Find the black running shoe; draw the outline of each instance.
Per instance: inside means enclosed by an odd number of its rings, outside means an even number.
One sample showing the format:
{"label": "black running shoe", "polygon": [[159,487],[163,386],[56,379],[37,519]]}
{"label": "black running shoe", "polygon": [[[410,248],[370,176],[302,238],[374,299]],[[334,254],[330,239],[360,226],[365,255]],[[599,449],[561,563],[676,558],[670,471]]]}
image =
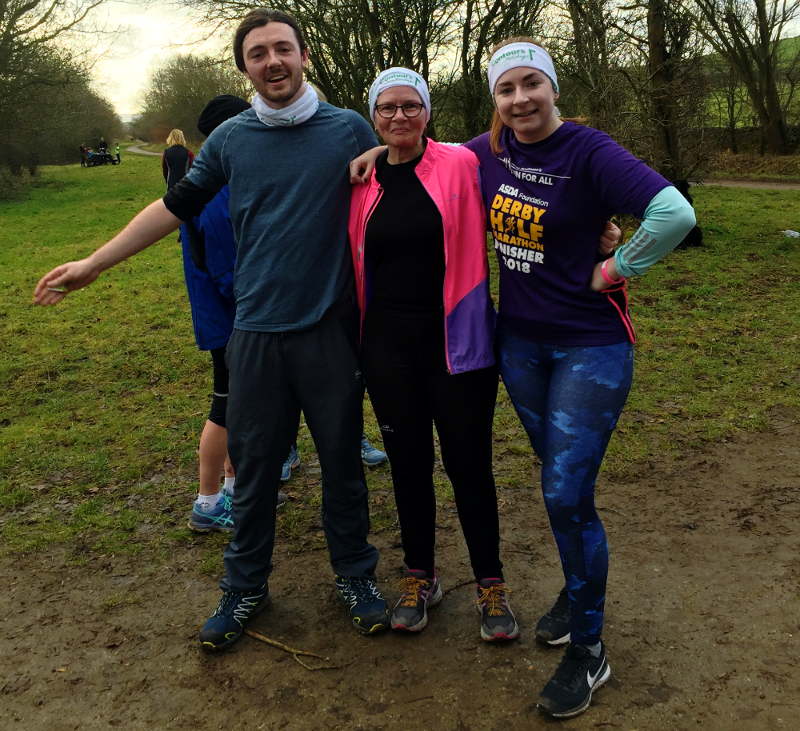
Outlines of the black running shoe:
{"label": "black running shoe", "polygon": [[535,631],[536,640],[551,646],[556,646],[568,643],[570,639],[570,609],[568,592],[566,585],[561,591],[556,601],[552,606],[541,618],[537,624]]}
{"label": "black running shoe", "polygon": [[439,603],[443,595],[437,578],[429,579],[425,571],[419,570],[408,570],[404,579],[399,584],[401,595],[391,618],[391,628],[395,630],[416,632],[423,630],[428,621],[427,609]]}
{"label": "black running shoe", "polygon": [[500,579],[483,579],[477,586],[477,609],[482,618],[481,629],[481,636],[484,641],[501,641],[515,639],[518,635],[518,627],[507,596],[510,591]]}
{"label": "black running shoe", "polygon": [[594,657],[589,649],[582,645],[569,644],[558,668],[539,696],[537,705],[541,713],[554,718],[568,718],[579,715],[590,706],[593,691],[607,682],[612,672],[606,658],[605,647],[601,640],[601,649],[599,657]]}
{"label": "black running shoe", "polygon": [[371,634],[379,632],[388,628],[390,621],[387,604],[373,581],[364,578],[348,577],[336,575],[335,584],[341,599],[348,608],[351,620],[356,629],[365,634]]}
{"label": "black running shoe", "polygon": [[228,591],[224,592],[218,608],[206,623],[199,635],[199,640],[203,649],[209,651],[218,651],[226,648],[235,642],[242,634],[245,622],[264,609],[270,601],[267,583],[250,591],[242,592]]}

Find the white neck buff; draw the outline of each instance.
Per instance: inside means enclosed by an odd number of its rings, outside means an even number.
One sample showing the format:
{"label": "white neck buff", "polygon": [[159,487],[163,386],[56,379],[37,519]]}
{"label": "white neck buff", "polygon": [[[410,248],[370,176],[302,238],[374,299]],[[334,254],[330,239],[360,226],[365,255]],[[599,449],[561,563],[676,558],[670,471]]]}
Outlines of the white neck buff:
{"label": "white neck buff", "polygon": [[513,43],[501,48],[491,57],[487,69],[487,74],[490,90],[493,97],[496,84],[501,76],[510,69],[521,67],[525,67],[538,70],[545,74],[551,81],[555,91],[559,92],[557,78],[552,59],[548,53],[541,47],[528,43]]}
{"label": "white neck buff", "polygon": [[253,97],[252,106],[260,121],[268,126],[280,127],[295,126],[308,120],[315,114],[319,106],[319,101],[317,93],[309,84],[305,84],[305,91],[301,97],[289,106],[279,109],[275,109],[267,105],[258,93]]}

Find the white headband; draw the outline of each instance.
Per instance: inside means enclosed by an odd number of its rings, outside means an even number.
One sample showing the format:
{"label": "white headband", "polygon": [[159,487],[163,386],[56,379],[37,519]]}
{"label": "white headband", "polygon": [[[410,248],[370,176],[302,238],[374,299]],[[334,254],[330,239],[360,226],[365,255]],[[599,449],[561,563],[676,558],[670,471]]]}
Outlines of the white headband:
{"label": "white headband", "polygon": [[373,123],[375,118],[375,106],[378,96],[384,91],[392,87],[407,86],[414,89],[418,92],[426,110],[426,123],[430,120],[431,112],[430,93],[424,78],[415,71],[405,68],[393,67],[382,72],[373,83],[369,91],[369,110]]}
{"label": "white headband", "polygon": [[496,84],[501,76],[508,70],[519,67],[525,67],[538,70],[545,74],[551,81],[556,92],[559,92],[557,78],[552,59],[548,53],[542,48],[533,44],[521,42],[507,45],[501,48],[491,57],[487,69],[487,73],[490,90],[493,96]]}

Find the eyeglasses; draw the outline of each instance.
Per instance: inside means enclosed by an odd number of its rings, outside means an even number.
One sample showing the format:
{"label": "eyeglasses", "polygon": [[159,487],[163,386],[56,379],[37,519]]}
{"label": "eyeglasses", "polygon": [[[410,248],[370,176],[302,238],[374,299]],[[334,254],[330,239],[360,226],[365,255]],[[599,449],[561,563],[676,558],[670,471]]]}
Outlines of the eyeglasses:
{"label": "eyeglasses", "polygon": [[394,117],[398,109],[402,110],[404,115],[408,118],[413,118],[419,115],[424,107],[424,104],[420,103],[409,103],[401,105],[386,104],[380,105],[376,105],[375,110],[380,116],[386,119],[390,119]]}

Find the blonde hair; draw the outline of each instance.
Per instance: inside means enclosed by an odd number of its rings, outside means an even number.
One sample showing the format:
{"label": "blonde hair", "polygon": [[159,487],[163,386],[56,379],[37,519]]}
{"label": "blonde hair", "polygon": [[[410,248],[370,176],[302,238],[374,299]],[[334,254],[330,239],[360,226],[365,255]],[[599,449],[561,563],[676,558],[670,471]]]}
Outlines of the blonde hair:
{"label": "blonde hair", "polygon": [[173,129],[170,133],[166,140],[166,145],[173,146],[177,145],[185,147],[186,143],[185,138],[183,132],[179,129]]}
{"label": "blonde hair", "polygon": [[[493,153],[498,157],[504,150],[500,143],[501,134],[505,125],[500,116],[496,108],[493,113],[490,130],[490,146]],[[535,37],[529,36],[512,36],[501,41],[494,46],[491,51],[490,57],[494,55],[498,50],[508,45],[515,43],[528,43],[539,47],[547,51],[547,49],[541,40]]]}

